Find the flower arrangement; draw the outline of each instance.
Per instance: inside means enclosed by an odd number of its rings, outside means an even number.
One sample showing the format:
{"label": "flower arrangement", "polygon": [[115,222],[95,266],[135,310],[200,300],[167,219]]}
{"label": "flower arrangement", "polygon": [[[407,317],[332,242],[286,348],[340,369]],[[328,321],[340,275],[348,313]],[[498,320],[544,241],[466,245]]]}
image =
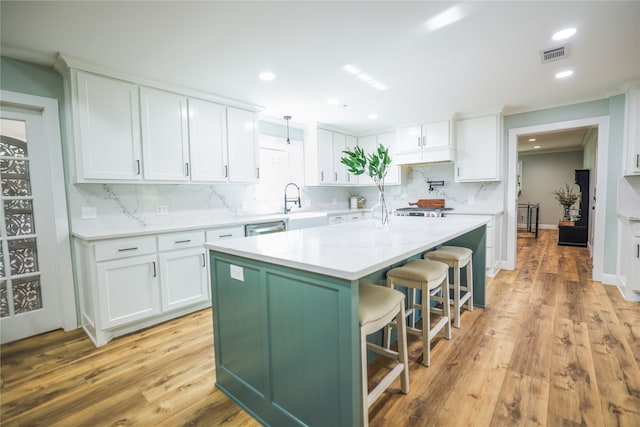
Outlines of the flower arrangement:
{"label": "flower arrangement", "polygon": [[379,192],[379,203],[371,210],[375,217],[380,215],[380,221],[383,226],[389,223],[389,214],[384,196],[384,180],[391,162],[391,157],[389,156],[388,149],[384,145],[380,144],[374,153],[366,154],[362,148],[357,146],[352,150],[347,149],[342,152],[345,156],[340,159],[341,163],[347,166],[350,173],[356,175],[360,175],[366,172],[371,177]]}
{"label": "flower arrangement", "polygon": [[576,203],[581,198],[581,193],[572,191],[574,190],[569,185],[565,183],[565,188],[561,188],[552,192],[558,202],[562,205],[564,209],[563,218],[566,221],[572,220],[570,211],[570,207]]}
{"label": "flower arrangement", "polygon": [[571,206],[579,200],[581,196],[579,192],[574,192],[572,188],[567,184],[565,184],[565,189],[561,188],[552,192],[558,202],[563,206]]}

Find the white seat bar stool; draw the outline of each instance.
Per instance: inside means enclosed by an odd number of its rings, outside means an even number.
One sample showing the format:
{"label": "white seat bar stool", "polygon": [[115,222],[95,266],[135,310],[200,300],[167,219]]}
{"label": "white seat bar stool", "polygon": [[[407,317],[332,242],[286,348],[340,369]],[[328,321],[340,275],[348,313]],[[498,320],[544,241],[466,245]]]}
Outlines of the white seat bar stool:
{"label": "white seat bar stool", "polygon": [[[430,366],[430,344],[433,338],[443,329],[445,330],[445,337],[451,340],[451,320],[448,284],[448,266],[440,262],[421,259],[417,259],[409,262],[403,266],[394,268],[387,272],[387,286],[392,287],[397,286],[409,287],[409,307],[404,316],[411,316],[411,325],[407,328],[407,332],[421,337],[423,345],[423,358],[422,365]],[[422,318],[422,329],[415,328],[415,310],[420,310]],[[441,318],[432,328],[430,316],[432,311],[442,314]],[[415,289],[422,291],[421,304],[415,303],[413,293]],[[390,341],[390,325],[386,327],[385,340],[385,346],[389,349]],[[441,310],[430,305],[432,299],[443,305]]]}
{"label": "white seat bar stool", "polygon": [[[362,425],[368,427],[368,409],[382,394],[399,375],[402,393],[407,394],[409,390],[408,361],[406,333],[406,328],[404,322],[395,322],[398,336],[398,351],[396,352],[366,341],[367,336],[383,328],[396,318],[403,319],[405,312],[404,302],[406,297],[400,292],[380,285],[359,284],[359,312],[361,355]],[[367,359],[367,349],[398,361],[397,365],[386,375],[372,391],[368,394]]]}
{"label": "white seat bar stool", "polygon": [[[454,326],[460,329],[460,315],[461,309],[466,302],[469,311],[473,311],[473,280],[472,259],[473,251],[467,248],[455,246],[442,246],[434,251],[428,252],[424,254],[424,258],[444,263],[453,269],[453,283],[449,285],[454,292]],[[460,282],[461,269],[466,267],[466,286],[461,286]],[[461,291],[465,291],[464,295],[461,296]]]}

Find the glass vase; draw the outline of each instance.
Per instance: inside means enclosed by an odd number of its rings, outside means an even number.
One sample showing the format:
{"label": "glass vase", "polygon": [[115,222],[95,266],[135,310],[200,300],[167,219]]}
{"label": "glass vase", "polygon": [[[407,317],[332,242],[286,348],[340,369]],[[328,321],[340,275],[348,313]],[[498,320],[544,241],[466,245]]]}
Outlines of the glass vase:
{"label": "glass vase", "polygon": [[571,206],[569,205],[564,205],[563,208],[563,219],[564,221],[568,221],[571,220],[571,215],[570,210]]}
{"label": "glass vase", "polygon": [[377,203],[371,208],[372,217],[374,222],[374,225],[378,228],[388,227],[390,223],[390,216],[388,208],[386,202],[385,198],[384,191],[380,191]]}

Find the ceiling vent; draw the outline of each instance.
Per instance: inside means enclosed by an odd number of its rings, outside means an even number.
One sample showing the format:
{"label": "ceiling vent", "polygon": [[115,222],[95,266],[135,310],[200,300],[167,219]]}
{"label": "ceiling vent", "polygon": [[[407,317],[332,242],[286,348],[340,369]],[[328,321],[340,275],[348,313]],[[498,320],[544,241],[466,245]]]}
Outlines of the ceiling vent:
{"label": "ceiling vent", "polygon": [[544,50],[540,52],[541,56],[541,60],[542,64],[544,64],[564,59],[568,57],[569,51],[568,45],[564,45],[566,46],[561,46],[550,49]]}

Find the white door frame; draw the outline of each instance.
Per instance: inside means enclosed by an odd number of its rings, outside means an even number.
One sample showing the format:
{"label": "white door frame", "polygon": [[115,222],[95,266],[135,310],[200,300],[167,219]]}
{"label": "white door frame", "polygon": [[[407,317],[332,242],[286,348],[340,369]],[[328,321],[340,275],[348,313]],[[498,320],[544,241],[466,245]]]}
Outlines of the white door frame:
{"label": "white door frame", "polygon": [[517,206],[516,185],[516,174],[518,137],[525,134],[549,132],[582,127],[597,126],[598,130],[597,163],[596,168],[597,180],[593,248],[593,261],[592,280],[602,281],[604,264],[604,251],[605,217],[607,198],[607,171],[609,136],[609,116],[599,116],[590,118],[543,124],[518,128],[509,129],[509,145],[507,203],[507,252],[506,269],[515,269],[516,253],[517,228],[516,219]]}
{"label": "white door frame", "polygon": [[0,102],[3,106],[40,111],[42,116],[45,142],[48,148],[50,181],[53,194],[59,194],[63,197],[52,197],[52,203],[56,241],[57,275],[54,279],[57,281],[59,290],[59,301],[61,325],[66,332],[78,328],[76,301],[71,255],[69,225],[62,153],[62,146],[60,130],[58,100],[4,90],[0,90]]}

